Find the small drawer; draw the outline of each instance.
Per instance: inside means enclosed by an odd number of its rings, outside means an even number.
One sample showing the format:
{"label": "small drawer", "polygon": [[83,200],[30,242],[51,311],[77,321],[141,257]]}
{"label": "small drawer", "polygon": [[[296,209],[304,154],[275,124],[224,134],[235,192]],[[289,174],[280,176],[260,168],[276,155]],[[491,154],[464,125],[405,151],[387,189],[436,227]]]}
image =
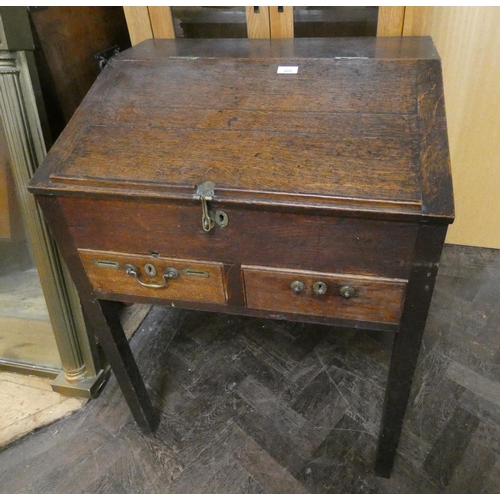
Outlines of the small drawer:
{"label": "small drawer", "polygon": [[162,299],[221,304],[225,304],[227,300],[223,277],[223,263],[155,257],[148,255],[130,254],[79,249],[79,254],[89,278],[95,290],[104,292],[136,296],[162,298]]}
{"label": "small drawer", "polygon": [[308,315],[333,317],[343,319],[394,324],[399,323],[407,281],[402,280],[339,274],[321,273],[251,266],[242,266],[247,308],[258,309]]}

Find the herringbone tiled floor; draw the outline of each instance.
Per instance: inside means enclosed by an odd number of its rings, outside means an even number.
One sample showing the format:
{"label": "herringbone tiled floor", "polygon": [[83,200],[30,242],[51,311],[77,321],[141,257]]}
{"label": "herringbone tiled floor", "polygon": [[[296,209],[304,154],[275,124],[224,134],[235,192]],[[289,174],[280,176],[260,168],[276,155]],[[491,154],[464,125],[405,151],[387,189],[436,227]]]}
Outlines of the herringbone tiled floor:
{"label": "herringbone tiled floor", "polygon": [[392,478],[388,480],[373,476],[372,467],[393,335],[195,312],[153,308],[132,341],[133,349],[163,423],[154,437],[143,435],[135,425],[113,376],[100,397],[74,415],[37,432],[0,452],[0,493],[122,493],[126,492],[201,493],[307,493],[378,492],[383,493],[500,492],[500,260],[500,251],[454,246],[445,247],[406,420]]}

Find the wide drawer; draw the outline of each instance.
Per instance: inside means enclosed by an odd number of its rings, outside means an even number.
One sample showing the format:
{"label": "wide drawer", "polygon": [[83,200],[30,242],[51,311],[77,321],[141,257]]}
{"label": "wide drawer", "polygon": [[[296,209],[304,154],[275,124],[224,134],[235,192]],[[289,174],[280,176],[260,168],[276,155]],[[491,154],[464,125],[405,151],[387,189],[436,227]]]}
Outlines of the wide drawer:
{"label": "wide drawer", "polygon": [[399,323],[407,281],[403,280],[328,273],[321,273],[252,266],[242,266],[247,308],[320,316],[333,317],[343,319],[394,324]]}
{"label": "wide drawer", "polygon": [[79,254],[89,278],[95,290],[122,295],[138,296],[195,302],[222,304],[227,303],[227,298],[223,276],[223,263],[168,258],[149,255],[132,254],[79,249]]}

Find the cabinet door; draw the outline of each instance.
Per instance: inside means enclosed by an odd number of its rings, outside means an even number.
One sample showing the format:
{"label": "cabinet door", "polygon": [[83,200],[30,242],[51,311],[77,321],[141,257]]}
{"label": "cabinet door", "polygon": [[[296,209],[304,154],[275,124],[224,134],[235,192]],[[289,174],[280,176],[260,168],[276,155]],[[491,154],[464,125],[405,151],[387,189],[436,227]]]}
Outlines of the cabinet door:
{"label": "cabinet door", "polygon": [[242,6],[228,7],[154,7],[124,7],[125,14],[131,39],[133,45],[150,38],[270,38],[269,7],[246,7]]}
{"label": "cabinet door", "polygon": [[401,36],[403,27],[405,7],[349,6],[330,6],[314,7],[308,6],[280,7],[274,6],[269,8],[271,38],[331,37],[386,36]]}

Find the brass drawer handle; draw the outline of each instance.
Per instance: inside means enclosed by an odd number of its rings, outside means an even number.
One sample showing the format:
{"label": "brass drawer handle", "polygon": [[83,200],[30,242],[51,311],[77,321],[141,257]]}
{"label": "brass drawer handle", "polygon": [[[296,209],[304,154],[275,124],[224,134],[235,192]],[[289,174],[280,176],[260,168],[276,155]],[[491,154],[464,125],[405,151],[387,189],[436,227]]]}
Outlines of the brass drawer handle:
{"label": "brass drawer handle", "polygon": [[164,282],[160,284],[150,283],[145,283],[141,281],[139,277],[137,268],[131,264],[125,264],[124,269],[126,274],[134,276],[135,280],[142,286],[149,288],[158,289],[164,288],[168,286],[168,280],[177,278],[179,275],[178,271],[174,268],[170,267],[165,270],[162,277]]}

